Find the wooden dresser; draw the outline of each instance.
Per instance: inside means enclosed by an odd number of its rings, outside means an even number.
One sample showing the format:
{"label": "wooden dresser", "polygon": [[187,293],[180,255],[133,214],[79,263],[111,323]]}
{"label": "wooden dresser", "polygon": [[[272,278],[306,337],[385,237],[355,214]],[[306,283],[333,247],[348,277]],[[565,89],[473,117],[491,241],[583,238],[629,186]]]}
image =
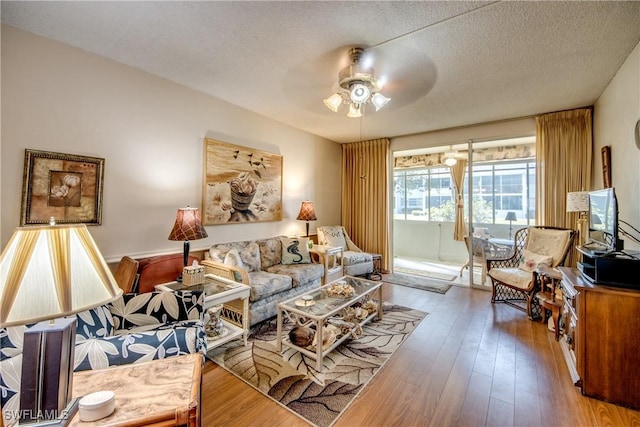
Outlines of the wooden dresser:
{"label": "wooden dresser", "polygon": [[564,333],[560,341],[565,358],[575,385],[579,387],[584,395],[640,410],[640,291],[592,284],[582,278],[578,270],[573,268],[559,267],[562,276]]}

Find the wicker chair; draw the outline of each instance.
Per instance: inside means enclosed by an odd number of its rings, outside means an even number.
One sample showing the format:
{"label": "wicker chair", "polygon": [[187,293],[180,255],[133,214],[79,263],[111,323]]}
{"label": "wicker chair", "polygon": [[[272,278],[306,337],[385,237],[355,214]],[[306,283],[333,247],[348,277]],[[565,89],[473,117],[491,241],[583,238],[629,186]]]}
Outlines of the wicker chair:
{"label": "wicker chair", "polygon": [[539,290],[540,285],[534,278],[533,272],[539,262],[547,263],[554,267],[563,265],[571,248],[576,235],[576,231],[562,228],[541,226],[519,229],[514,235],[514,252],[509,258],[487,259],[487,271],[492,283],[492,303],[503,302],[527,313],[530,319],[539,319],[542,315],[542,310],[537,299],[533,297]]}

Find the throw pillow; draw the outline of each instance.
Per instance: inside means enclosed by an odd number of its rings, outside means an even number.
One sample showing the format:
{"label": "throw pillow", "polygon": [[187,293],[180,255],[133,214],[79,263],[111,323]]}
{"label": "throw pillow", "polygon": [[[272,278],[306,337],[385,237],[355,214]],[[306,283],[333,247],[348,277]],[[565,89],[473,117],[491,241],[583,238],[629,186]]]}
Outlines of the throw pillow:
{"label": "throw pillow", "polygon": [[539,265],[552,265],[552,257],[544,255],[537,254],[526,249],[523,249],[523,258],[522,262],[519,267],[522,270],[529,272],[534,272]]}
{"label": "throw pillow", "polygon": [[340,247],[344,249],[344,250],[348,250],[347,243],[344,234],[342,226],[326,226],[322,227],[322,231],[324,238],[324,244],[333,247]]}
{"label": "throw pillow", "polygon": [[223,263],[227,265],[236,266],[242,268],[244,267],[241,257],[237,249],[234,248],[229,250],[225,256]]}
{"label": "throw pillow", "polygon": [[282,238],[282,265],[301,264],[306,264],[311,263],[310,253],[308,247],[309,238],[286,238]]}

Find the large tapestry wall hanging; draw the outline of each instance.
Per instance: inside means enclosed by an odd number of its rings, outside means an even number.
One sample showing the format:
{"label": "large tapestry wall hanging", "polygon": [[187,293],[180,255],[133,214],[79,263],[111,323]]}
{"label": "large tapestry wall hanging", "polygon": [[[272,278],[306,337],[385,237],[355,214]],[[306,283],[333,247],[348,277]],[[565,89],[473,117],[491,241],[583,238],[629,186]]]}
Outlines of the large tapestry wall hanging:
{"label": "large tapestry wall hanging", "polygon": [[282,156],[255,149],[235,145],[206,138],[204,142],[204,157],[203,224],[212,225],[245,222],[277,221],[282,219]]}

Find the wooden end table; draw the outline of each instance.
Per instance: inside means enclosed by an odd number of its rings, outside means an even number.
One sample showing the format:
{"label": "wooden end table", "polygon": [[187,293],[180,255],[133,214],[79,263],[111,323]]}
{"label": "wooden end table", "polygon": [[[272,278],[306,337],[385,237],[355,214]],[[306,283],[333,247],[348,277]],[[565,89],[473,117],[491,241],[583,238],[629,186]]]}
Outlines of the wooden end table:
{"label": "wooden end table", "polygon": [[73,374],[73,397],[81,397],[97,391],[109,390],[115,392],[115,411],[107,417],[93,422],[81,422],[77,413],[70,422],[69,426],[88,427],[109,425],[110,426],[184,426],[195,427],[200,425],[200,393],[203,358],[199,352],[195,354],[172,357],[145,362],[111,367],[104,369],[80,371]]}
{"label": "wooden end table", "polygon": [[541,265],[534,271],[534,280],[539,280],[541,285],[541,290],[535,295],[542,308],[542,324],[546,321],[545,311],[550,310],[554,325],[555,339],[558,342],[560,333],[559,326],[559,321],[562,311],[563,303],[562,298],[556,299],[556,289],[558,289],[562,276],[560,272],[554,268],[545,265]]}

